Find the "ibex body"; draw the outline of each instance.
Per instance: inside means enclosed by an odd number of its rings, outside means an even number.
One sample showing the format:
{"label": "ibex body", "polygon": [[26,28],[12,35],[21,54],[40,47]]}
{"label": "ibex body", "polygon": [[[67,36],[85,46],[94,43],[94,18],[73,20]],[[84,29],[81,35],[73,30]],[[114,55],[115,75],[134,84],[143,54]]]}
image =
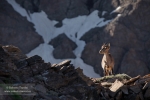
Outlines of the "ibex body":
{"label": "ibex body", "polygon": [[101,65],[104,71],[104,75],[107,76],[112,75],[113,74],[114,64],[114,59],[110,53],[109,52],[110,47],[110,43],[106,44],[103,44],[100,51],[99,52],[100,54],[104,54],[102,60]]}

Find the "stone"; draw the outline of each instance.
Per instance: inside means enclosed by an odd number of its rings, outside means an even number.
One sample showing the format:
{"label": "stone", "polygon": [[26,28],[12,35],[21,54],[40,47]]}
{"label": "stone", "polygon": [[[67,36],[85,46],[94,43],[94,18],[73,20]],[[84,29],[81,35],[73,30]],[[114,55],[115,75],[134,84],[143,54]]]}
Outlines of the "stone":
{"label": "stone", "polygon": [[144,90],[150,87],[150,82],[146,82],[142,89]]}
{"label": "stone", "polygon": [[63,34],[58,35],[58,36],[50,41],[49,44],[53,45],[54,49],[55,48],[53,52],[53,56],[57,59],[61,59],[72,58],[76,58],[75,53],[74,55],[73,50],[78,46],[76,44],[63,33]]}
{"label": "stone", "polygon": [[149,96],[150,92],[150,86],[146,91],[144,95],[144,98],[148,100],[149,98],[150,100],[150,94]]}
{"label": "stone", "polygon": [[3,46],[3,48],[7,54],[8,54],[14,58],[16,60],[20,59],[24,59],[28,57],[17,47],[12,45],[5,45],[7,46]]}
{"label": "stone", "polygon": [[131,90],[135,93],[139,93],[141,90],[141,86],[139,85],[132,85],[128,88]]}
{"label": "stone", "polygon": [[36,84],[38,85],[34,85],[36,86],[34,87],[36,91],[43,92],[41,93],[46,93],[47,90],[46,89],[43,85],[39,84]]}
{"label": "stone", "polygon": [[117,80],[112,84],[112,87],[111,85],[110,89],[112,92],[117,92],[123,85],[123,83]]}
{"label": "stone", "polygon": [[125,94],[129,94],[128,90],[128,86],[126,85],[125,85],[121,87],[121,91]]}
{"label": "stone", "polygon": [[29,66],[30,65],[34,65],[34,64],[39,62],[43,62],[41,57],[37,55],[35,55],[31,57],[26,59],[26,60]]}
{"label": "stone", "polygon": [[61,45],[57,47],[53,50],[53,54],[54,58],[59,59],[65,59],[72,58],[76,58],[75,53],[74,55],[73,51],[69,46],[65,47],[63,46],[65,45]]}
{"label": "stone", "polygon": [[122,92],[121,91],[117,94],[116,99],[117,100],[121,100],[122,98]]}
{"label": "stone", "polygon": [[16,61],[15,64],[17,67],[19,69],[27,66],[28,64],[26,60],[18,60],[20,61]]}
{"label": "stone", "polygon": [[32,71],[33,75],[38,75],[36,74],[42,73],[50,68],[49,64],[45,63],[37,63],[35,64],[30,66],[30,67]]}
{"label": "stone", "polygon": [[133,83],[135,82],[142,76],[139,75],[137,76],[132,78],[125,82],[124,84],[129,85],[135,84]]}
{"label": "stone", "polygon": [[66,66],[70,65],[71,61],[72,60],[65,60],[61,62],[57,65],[62,66]]}

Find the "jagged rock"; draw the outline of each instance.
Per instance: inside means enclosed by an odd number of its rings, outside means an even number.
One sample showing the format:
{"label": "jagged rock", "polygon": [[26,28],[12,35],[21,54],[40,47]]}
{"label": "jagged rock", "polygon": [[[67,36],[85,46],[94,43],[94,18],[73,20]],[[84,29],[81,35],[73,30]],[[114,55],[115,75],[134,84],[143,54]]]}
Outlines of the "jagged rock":
{"label": "jagged rock", "polygon": [[142,76],[139,75],[135,77],[134,77],[124,83],[128,85],[131,84],[132,84],[136,81]]}
{"label": "jagged rock", "polygon": [[142,89],[144,90],[150,87],[150,82],[146,82]]}
{"label": "jagged rock", "polygon": [[35,90],[43,93],[46,93],[46,89],[43,85],[39,84],[38,83],[35,87],[34,86]]}
{"label": "jagged rock", "polygon": [[121,100],[122,98],[122,92],[121,91],[117,94],[116,99],[117,100]]}
{"label": "jagged rock", "polygon": [[144,98],[147,100],[149,100],[150,98],[150,94],[149,96],[150,92],[150,86],[146,91],[144,95]]}
{"label": "jagged rock", "polygon": [[[0,64],[5,63],[6,65],[1,66],[0,73],[0,83],[5,84],[15,84],[15,86],[19,85],[23,86],[27,86],[29,85],[32,89],[32,96],[25,96],[23,95],[19,97],[20,99],[25,100],[43,100],[41,99],[50,100],[67,100],[65,99],[74,100],[87,100],[85,99],[94,100],[100,99],[117,100],[131,100],[129,99],[138,100],[148,100],[150,97],[149,98],[150,78],[150,74],[146,75],[142,77],[140,75],[136,77],[132,78],[125,74],[121,74],[115,75],[99,78],[90,78],[86,76],[83,74],[83,70],[79,68],[75,68],[71,63],[71,60],[66,60],[52,66],[51,65],[50,63],[44,63],[44,62],[41,58],[41,57],[36,55],[29,58],[22,59],[20,58],[16,58],[15,56],[23,55],[20,53],[16,54],[18,55],[10,54],[14,52],[9,52],[1,47],[0,51],[2,55],[6,53],[7,55],[2,56],[3,60]],[[10,100],[12,100],[12,97],[8,95],[9,96],[1,96],[0,99],[6,99],[10,98]],[[26,60],[26,63],[20,64],[21,61],[25,62]],[[8,46],[9,49],[13,46]],[[106,82],[107,86],[103,84]],[[8,75],[2,75],[4,74],[2,73],[6,74]]]}
{"label": "jagged rock", "polygon": [[40,56],[36,55],[35,55],[31,57],[26,59],[26,60],[29,66],[30,65],[34,65],[36,63],[40,62],[44,62]]}
{"label": "jagged rock", "polygon": [[15,62],[15,66],[16,65],[18,69],[25,67],[29,64],[28,63],[26,60],[19,60]]}
{"label": "jagged rock", "polygon": [[141,90],[141,86],[139,85],[131,85],[129,89],[133,91],[135,93],[139,93]]}
{"label": "jagged rock", "polygon": [[129,94],[128,90],[128,86],[126,85],[125,85],[121,87],[121,91],[125,94]]}
{"label": "jagged rock", "polygon": [[43,72],[51,67],[50,66],[50,65],[46,63],[37,63],[31,66],[30,67],[32,71],[33,74],[36,75]]}
{"label": "jagged rock", "polygon": [[[55,48],[53,52],[53,56],[57,59],[61,59],[72,58],[76,58],[75,53],[74,55],[73,50],[78,46],[71,40],[63,33],[63,34],[58,35],[58,36],[50,41],[49,44],[53,45],[54,49]],[[63,53],[62,51],[63,49]]]}
{"label": "jagged rock", "polygon": [[7,53],[13,57],[13,58],[17,60],[18,59],[24,59],[28,57],[24,54],[23,53],[19,48],[12,45],[5,45],[7,46],[3,46],[3,48],[5,51]]}
{"label": "jagged rock", "polygon": [[0,31],[1,31],[0,34],[1,38],[0,36],[0,43],[4,45],[13,45],[19,47],[24,53],[28,53],[29,52],[39,45],[39,44],[44,42],[41,36],[36,33],[34,27],[34,25],[26,20],[28,19],[22,16],[14,10],[10,4],[5,0],[1,0],[2,6],[1,4],[0,21],[1,21],[0,26],[1,24]]}

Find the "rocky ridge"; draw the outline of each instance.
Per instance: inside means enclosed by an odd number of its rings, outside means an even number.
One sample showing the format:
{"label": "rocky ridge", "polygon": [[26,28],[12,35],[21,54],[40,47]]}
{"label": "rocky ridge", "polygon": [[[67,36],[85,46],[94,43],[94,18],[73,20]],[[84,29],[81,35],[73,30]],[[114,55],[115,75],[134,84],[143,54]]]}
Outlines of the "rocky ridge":
{"label": "rocky ridge", "polygon": [[[129,76],[125,74],[115,75],[107,77],[97,78],[90,78],[86,76],[83,74],[83,70],[79,68],[76,68],[72,65],[70,60],[66,60],[58,64],[44,63],[44,62],[41,57],[36,55],[28,58],[26,55],[24,55],[20,49],[14,46],[10,45],[4,46],[0,45],[0,67],[1,65],[0,74],[0,83],[4,86],[10,84],[13,86],[19,86],[23,84],[26,86],[33,84],[31,90],[34,94],[28,96],[16,94],[10,95],[1,95],[0,98],[2,100],[90,100],[108,100],[106,99],[113,100],[128,100],[132,98],[132,100],[148,100],[150,97],[149,95],[150,91],[149,92],[150,87],[149,82],[150,84],[150,75],[140,76],[140,75],[136,77],[132,78]],[[1,89],[3,87],[1,86],[0,86]]]}

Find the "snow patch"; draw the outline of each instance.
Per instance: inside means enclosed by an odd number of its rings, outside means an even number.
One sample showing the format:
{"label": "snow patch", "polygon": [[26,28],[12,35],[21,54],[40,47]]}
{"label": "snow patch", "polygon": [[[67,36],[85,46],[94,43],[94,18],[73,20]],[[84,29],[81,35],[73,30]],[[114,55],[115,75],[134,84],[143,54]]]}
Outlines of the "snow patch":
{"label": "snow patch", "polygon": [[108,11],[103,11],[102,14],[103,17],[107,12]]}
{"label": "snow patch", "polygon": [[121,9],[121,6],[118,6],[115,10],[110,13],[111,14],[117,12]]}

